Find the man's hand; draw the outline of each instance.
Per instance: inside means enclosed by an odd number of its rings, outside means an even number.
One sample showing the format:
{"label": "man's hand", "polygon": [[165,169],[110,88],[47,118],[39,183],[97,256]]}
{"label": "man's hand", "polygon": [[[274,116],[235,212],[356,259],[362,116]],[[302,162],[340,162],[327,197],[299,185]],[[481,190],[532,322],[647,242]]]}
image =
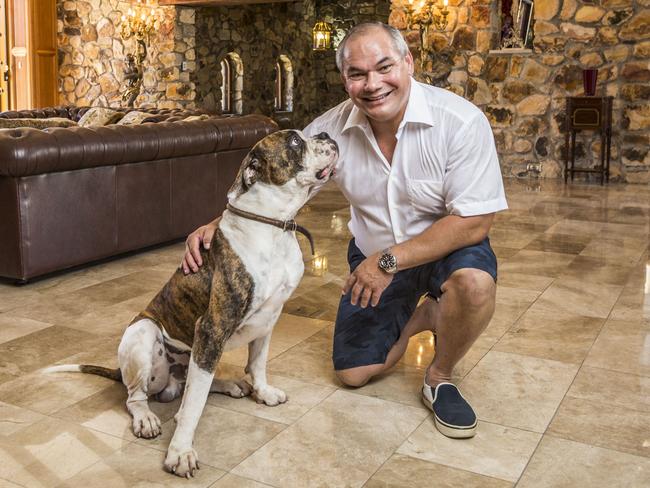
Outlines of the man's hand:
{"label": "man's hand", "polygon": [[189,274],[190,270],[194,273],[198,271],[199,267],[203,265],[200,249],[201,245],[206,249],[210,249],[210,244],[217,228],[219,219],[216,220],[206,225],[200,227],[189,235],[185,243],[185,254],[181,264],[181,268],[185,274]]}
{"label": "man's hand", "polygon": [[357,301],[362,308],[366,308],[370,302],[373,307],[378,304],[382,294],[392,281],[393,275],[387,273],[378,268],[378,264],[379,254],[374,254],[366,259],[351,273],[344,286],[342,291],[344,295],[351,290],[351,301],[352,305],[357,305]]}

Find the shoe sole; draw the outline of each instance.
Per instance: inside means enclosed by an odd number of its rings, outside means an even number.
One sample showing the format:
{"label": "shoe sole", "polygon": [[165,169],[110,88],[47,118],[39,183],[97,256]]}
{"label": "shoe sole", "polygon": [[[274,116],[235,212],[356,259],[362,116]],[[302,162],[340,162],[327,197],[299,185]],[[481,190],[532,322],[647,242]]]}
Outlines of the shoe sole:
{"label": "shoe sole", "polygon": [[471,427],[464,427],[452,426],[439,419],[433,410],[432,406],[424,396],[421,396],[422,401],[427,408],[433,412],[434,419],[434,423],[439,432],[447,437],[457,439],[470,438],[475,436],[478,422],[476,421]]}

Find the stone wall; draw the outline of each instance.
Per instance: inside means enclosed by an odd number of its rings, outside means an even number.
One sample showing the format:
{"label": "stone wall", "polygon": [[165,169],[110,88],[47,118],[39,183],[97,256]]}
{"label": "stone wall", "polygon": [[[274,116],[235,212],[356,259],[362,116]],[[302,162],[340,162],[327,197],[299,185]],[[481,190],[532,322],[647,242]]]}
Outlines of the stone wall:
{"label": "stone wall", "polygon": [[[449,25],[444,32],[431,31],[429,40],[436,50],[425,62],[424,70],[436,85],[446,87],[467,98],[483,109],[493,125],[504,176],[560,177],[562,173],[564,154],[564,116],[565,96],[583,96],[582,68],[599,68],[597,94],[614,96],[611,179],[629,182],[650,182],[650,8],[650,0],[548,0],[535,2],[533,50],[528,53],[497,52],[500,27],[500,3],[487,0],[450,0]],[[592,132],[583,132],[578,136],[577,164],[594,167],[599,159],[601,139]],[[400,8],[406,0],[394,0],[390,22],[404,31],[414,53],[418,53],[418,31],[407,32],[404,15]]]}
{"label": "stone wall", "polygon": [[[316,2],[311,1],[225,7],[208,7],[197,9],[196,17],[197,37],[197,71],[193,79],[197,87],[197,105],[219,111],[221,107],[220,92],[222,79],[220,65],[222,59],[230,52],[236,53],[243,63],[243,79],[242,100],[244,113],[262,113],[273,116],[285,126],[301,128],[317,115],[337,104],[346,98],[335,63],[335,51],[315,52],[311,49],[312,30],[317,17],[331,22],[337,18],[335,26],[348,27],[359,22],[378,19],[387,21],[390,2],[386,0],[377,2],[344,0],[336,2]],[[294,76],[293,112],[273,113],[275,65],[281,55],[286,56],[291,63]]]}
{"label": "stone wall", "polygon": [[[128,12],[129,2],[114,0],[57,0],[58,32],[59,86],[60,104],[115,106],[121,106],[126,55],[135,49],[135,40],[131,39],[123,40],[120,35],[120,21],[122,14]],[[196,94],[194,86],[190,81],[190,70],[194,69],[195,56],[194,9],[186,8],[164,7],[164,20],[160,29],[151,36],[147,57],[144,68],[143,88],[135,103],[136,106],[155,106],[163,108],[193,107]],[[187,72],[181,72],[185,61]]]}

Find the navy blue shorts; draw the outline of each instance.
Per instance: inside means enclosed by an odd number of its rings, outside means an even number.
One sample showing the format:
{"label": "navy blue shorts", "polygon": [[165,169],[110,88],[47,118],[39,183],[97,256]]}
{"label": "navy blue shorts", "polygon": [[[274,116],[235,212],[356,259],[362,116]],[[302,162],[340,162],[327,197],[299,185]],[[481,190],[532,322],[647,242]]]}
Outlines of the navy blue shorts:
{"label": "navy blue shorts", "polygon": [[[437,261],[396,273],[391,283],[383,293],[378,306],[363,308],[350,304],[350,292],[341,298],[336,319],[333,350],[334,370],[339,370],[368,365],[384,363],[389,351],[399,338],[402,330],[415,310],[421,297],[426,294],[438,299],[442,293],[440,288],[454,271],[465,268],[473,268],[482,270],[490,274],[496,282],[497,274],[497,260],[487,237],[479,244],[462,248]],[[351,239],[348,249],[348,261],[351,273],[366,258]]]}

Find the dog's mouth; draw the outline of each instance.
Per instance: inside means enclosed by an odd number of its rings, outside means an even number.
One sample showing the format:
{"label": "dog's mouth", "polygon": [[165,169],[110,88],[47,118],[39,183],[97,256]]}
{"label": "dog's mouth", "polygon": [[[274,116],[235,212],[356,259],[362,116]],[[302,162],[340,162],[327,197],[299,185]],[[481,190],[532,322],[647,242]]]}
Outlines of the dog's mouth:
{"label": "dog's mouth", "polygon": [[336,173],[334,165],[335,164],[331,164],[326,166],[320,170],[316,172],[316,178],[319,180],[323,180],[328,179]]}

